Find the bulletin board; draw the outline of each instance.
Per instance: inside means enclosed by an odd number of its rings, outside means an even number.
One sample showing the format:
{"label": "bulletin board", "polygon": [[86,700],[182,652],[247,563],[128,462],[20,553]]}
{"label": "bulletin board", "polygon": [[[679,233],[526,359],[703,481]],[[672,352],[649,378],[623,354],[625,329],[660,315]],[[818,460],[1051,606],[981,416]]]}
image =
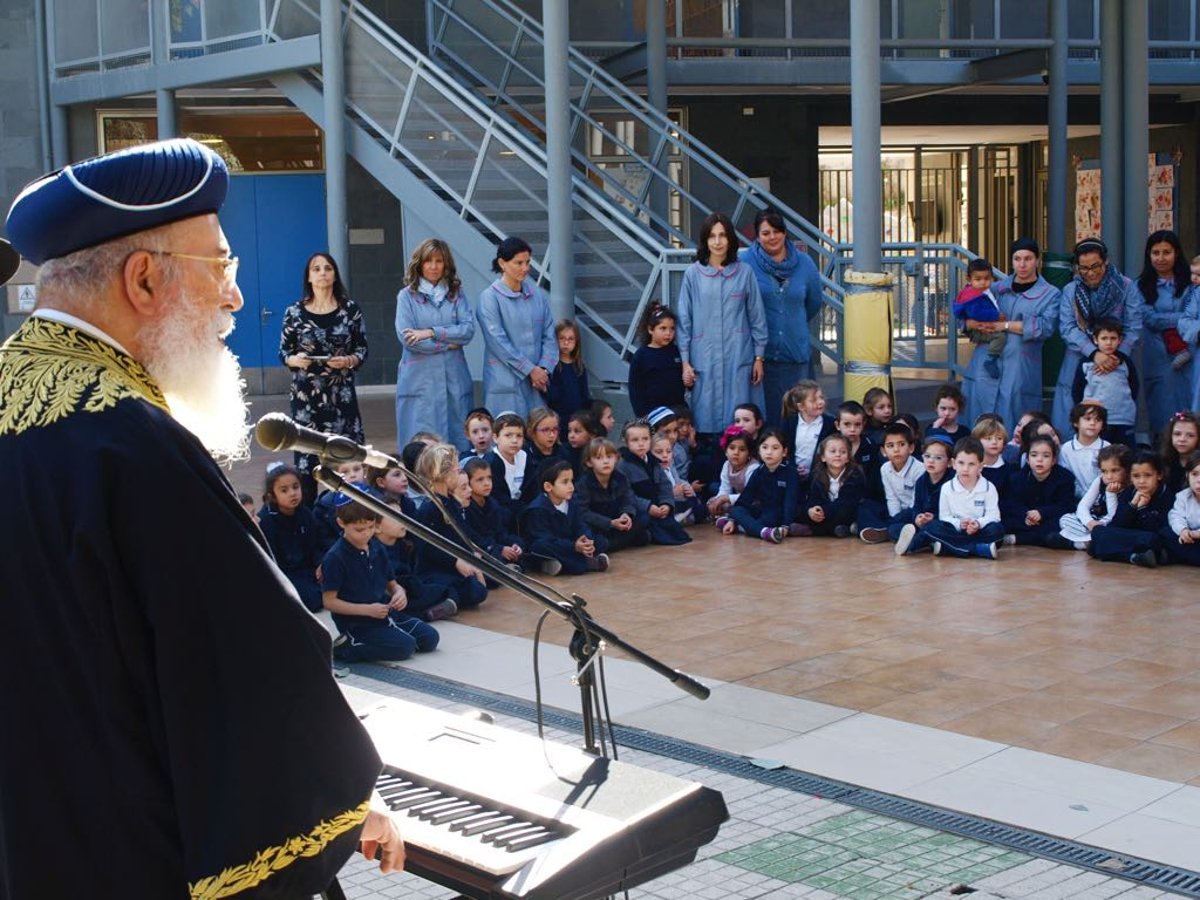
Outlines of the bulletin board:
{"label": "bulletin board", "polygon": [[[1170,153],[1153,153],[1148,155],[1148,200],[1147,215],[1148,233],[1159,230],[1177,230],[1179,203],[1179,166],[1174,155]],[[1075,242],[1092,237],[1101,237],[1103,231],[1101,194],[1102,190],[1102,174],[1098,159],[1082,160],[1076,169]]]}

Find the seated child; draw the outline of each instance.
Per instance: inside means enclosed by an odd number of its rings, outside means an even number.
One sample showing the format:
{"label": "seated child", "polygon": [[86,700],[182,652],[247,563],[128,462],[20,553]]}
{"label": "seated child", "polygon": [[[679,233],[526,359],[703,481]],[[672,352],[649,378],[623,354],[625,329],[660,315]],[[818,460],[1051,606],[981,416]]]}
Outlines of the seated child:
{"label": "seated child", "polygon": [[[417,521],[463,549],[471,549],[459,529],[465,534],[465,510],[454,496],[460,485],[460,473],[456,448],[449,444],[439,443],[428,447],[418,459],[415,474],[429,485],[431,494],[427,502],[418,510]],[[475,565],[455,557],[422,540],[418,547],[416,573],[426,583],[445,587],[459,610],[478,606],[487,598],[487,588],[484,573]]]}
{"label": "seated child", "polygon": [[1000,502],[1001,520],[1005,533],[1004,544],[1047,546],[1049,539],[1058,535],[1061,520],[1076,504],[1074,493],[1074,479],[1071,473],[1057,464],[1058,444],[1048,436],[1033,437],[1028,446],[1025,465],[1011,476]]}
{"label": "seated child", "polygon": [[674,468],[680,478],[690,483],[697,494],[703,494],[707,484],[714,480],[715,465],[704,466],[703,461],[696,464],[696,473],[692,471],[696,451],[698,444],[691,407],[683,403],[671,406],[676,418],[676,436],[673,448],[673,456]]}
{"label": "seated child", "polygon": [[1001,374],[1000,359],[1008,336],[1006,332],[989,332],[970,326],[968,322],[1005,322],[1005,317],[1000,311],[999,304],[991,290],[993,276],[991,264],[983,258],[970,260],[967,267],[968,284],[961,289],[954,302],[954,315],[959,320],[960,326],[974,344],[988,344],[987,357],[984,364],[985,374],[994,379],[999,379]]}
{"label": "seated child", "polygon": [[891,532],[898,536],[899,531],[892,527],[911,523],[915,498],[915,485],[924,470],[913,454],[913,440],[911,430],[907,424],[899,420],[889,423],[884,430],[883,455],[886,460],[881,467],[880,475],[885,500],[865,498],[860,503],[857,517],[860,539],[867,543],[881,543],[892,539]]}
{"label": "seated child", "polygon": [[801,502],[797,517],[798,522],[790,527],[791,536],[808,534],[822,536],[849,537],[864,492],[865,482],[861,466],[852,458],[850,440],[842,434],[831,434],[822,441],[817,451],[818,459],[809,482],[807,497]]}
{"label": "seated child", "polygon": [[276,461],[267,467],[263,507],[259,511],[260,526],[279,567],[295,588],[305,606],[314,613],[322,609],[321,590],[317,578],[317,571],[327,547],[321,542],[320,527],[311,509],[304,504],[299,471],[293,466]]}
{"label": "seated child", "polygon": [[[449,594],[449,590],[444,584],[428,583],[415,574],[416,547],[417,541],[408,537],[407,526],[389,517],[382,517],[378,524],[375,537],[387,554],[395,579],[404,589],[407,599],[406,614],[431,622],[453,616],[457,613],[457,605]],[[402,512],[398,503],[388,502],[387,507]],[[349,498],[343,497],[343,502],[352,502]]]}
{"label": "seated child", "polygon": [[602,436],[600,426],[595,422],[589,410],[580,410],[570,415],[567,421],[566,444],[564,450],[576,473],[580,475],[582,466],[581,455],[583,450],[593,438]]}
{"label": "seated child", "polygon": [[725,431],[720,440],[720,446],[725,451],[726,460],[721,470],[718,490],[716,495],[707,502],[709,514],[714,517],[726,514],[739,495],[744,491],[748,478],[759,464],[753,457],[753,441],[746,432],[736,426],[731,425]]}
{"label": "seated child", "polygon": [[884,461],[879,447],[864,435],[866,412],[862,405],[851,399],[839,405],[836,411],[834,425],[836,432],[846,437],[850,444],[851,458],[861,467],[864,478],[864,496],[880,500],[884,498],[880,469]]}
{"label": "seated child", "polygon": [[573,463],[566,449],[560,441],[560,420],[558,415],[547,407],[539,407],[530,411],[526,424],[526,440],[525,449],[527,458],[525,478],[522,487],[521,502],[526,505],[542,493],[538,484],[538,474],[546,463],[557,460]]}
{"label": "seated child", "polygon": [[1135,425],[1137,418],[1136,400],[1139,388],[1137,370],[1131,358],[1119,349],[1124,333],[1124,323],[1114,318],[1102,318],[1095,325],[1093,337],[1098,353],[1116,356],[1120,361],[1115,369],[1103,372],[1093,359],[1086,357],[1081,360],[1076,370],[1072,393],[1074,404],[1088,401],[1097,403],[1107,410],[1107,426],[1102,436],[1111,443],[1122,443],[1131,447],[1135,445]]}
{"label": "seated child", "polygon": [[1160,531],[1168,524],[1168,515],[1173,507],[1174,497],[1165,484],[1162,460],[1150,450],[1135,452],[1130,469],[1130,485],[1118,495],[1117,507],[1109,524],[1095,527],[1092,531],[1092,540],[1087,550],[1094,558],[1106,561],[1122,561],[1153,569],[1166,558]]}
{"label": "seated child", "polygon": [[935,395],[936,418],[926,435],[938,433],[946,434],[955,442],[972,434],[971,430],[957,420],[966,407],[966,399],[961,390],[954,384],[943,384],[938,389]]}
{"label": "seated child", "polygon": [[238,492],[238,498],[239,502],[243,507],[251,519],[255,524],[259,524],[259,520],[256,503],[254,499],[250,494],[243,492]]}
{"label": "seated child", "polygon": [[592,403],[591,408],[592,418],[596,421],[603,432],[600,436],[608,436],[616,426],[612,405],[606,401],[599,399],[595,399]]}
{"label": "seated child", "polygon": [[403,466],[391,466],[381,467],[369,465],[365,467],[365,476],[369,491],[386,503],[396,503],[406,515],[415,515],[417,506],[409,495],[409,481]]}
{"label": "seated child", "polygon": [[[341,533],[335,517],[335,502],[338,495],[337,491],[324,490],[317,498],[312,508],[318,527],[318,537],[323,548],[327,550],[337,540]],[[332,466],[333,471],[349,483],[363,483],[365,476],[365,467],[363,462],[354,460],[337,463]]]}
{"label": "seated child", "polygon": [[[558,564],[558,570],[571,575],[605,571],[609,568],[608,543],[604,537],[593,533],[584,521],[580,504],[572,501],[574,494],[574,475],[570,464],[564,460],[549,460],[536,478],[542,487],[542,493],[527,506],[522,515],[522,531],[529,543],[530,550]],[[553,567],[549,566],[542,570],[547,574],[555,574]]]}
{"label": "seated child", "polygon": [[1101,450],[1110,444],[1101,437],[1107,423],[1107,412],[1103,406],[1082,403],[1074,405],[1068,417],[1076,435],[1061,446],[1060,464],[1074,475],[1077,499],[1083,496],[1099,473],[1098,456]]}
{"label": "seated child", "polygon": [[1168,525],[1163,534],[1163,541],[1169,561],[1176,563],[1200,567],[1200,455],[1191,458],[1186,468],[1187,486],[1176,495],[1174,503],[1168,515]]}
{"label": "seated child", "polygon": [[336,507],[336,517],[343,534],[325,556],[322,563],[322,599],[324,608],[330,612],[339,631],[347,639],[335,642],[333,656],[340,662],[408,659],[415,651],[428,652],[438,647],[439,635],[433,627],[405,612],[407,601],[405,590],[396,579],[386,552],[374,537],[379,517],[360,503],[350,501]]}
{"label": "seated child", "polygon": [[1024,461],[1021,453],[1017,452],[1014,462],[1010,463],[1005,459],[1004,452],[1007,430],[998,416],[984,413],[977,421],[970,435],[979,440],[984,449],[984,460],[983,475],[996,487],[1001,498],[1013,472],[1017,471]]}
{"label": "seated child", "polygon": [[1000,522],[999,499],[995,488],[982,474],[984,451],[977,439],[970,437],[958,441],[954,448],[954,476],[940,489],[938,518],[928,523],[924,529],[918,530],[915,524],[905,525],[899,535],[894,549],[897,556],[931,547],[935,555],[948,555],[964,558],[974,556],[990,559],[997,559],[997,544],[1003,537],[1003,527]]}
{"label": "seated child", "polygon": [[1160,455],[1164,462],[1168,489],[1175,493],[1185,488],[1187,484],[1184,472],[1190,458],[1196,456],[1200,447],[1200,415],[1193,411],[1180,411],[1172,414],[1160,438]]}
{"label": "seated child", "polygon": [[608,543],[607,552],[611,553],[632,546],[644,546],[650,542],[648,514],[637,511],[636,498],[625,475],[617,470],[619,456],[616,446],[606,438],[597,437],[590,441],[583,450],[582,459],[583,473],[576,486],[575,499],[581,511],[584,523],[596,534],[603,535]]}
{"label": "seated child", "polygon": [[[423,441],[411,441],[404,446],[401,451],[401,462],[406,471],[415,473],[418,461],[421,455],[429,445]],[[426,501],[423,491],[419,489],[414,494],[407,494],[408,498],[418,510]]]}
{"label": "seated child", "polygon": [[[1044,412],[1039,410],[1026,412],[1022,415],[1011,433],[1009,441],[1005,445],[1002,453],[1003,461],[1007,464],[1019,467],[1023,462],[1022,458],[1021,435],[1028,423],[1035,420],[1041,423],[1050,424],[1050,417]],[[997,415],[990,413],[984,413],[979,418],[976,424],[982,421],[985,416],[998,419],[1004,426],[1003,420]]]}
{"label": "seated child", "polygon": [[681,525],[691,525],[707,519],[707,509],[691,484],[680,479],[674,468],[673,443],[668,435],[661,431],[652,435],[651,448],[651,455],[659,464],[671,486],[672,492],[674,517]]}
{"label": "seated child", "polygon": [[[954,445],[946,434],[936,434],[929,437],[922,455],[924,466],[924,472],[917,481],[914,489],[913,524],[919,530],[938,518],[941,488],[953,477],[950,459]],[[889,529],[889,536],[894,540],[898,538],[903,525],[891,525]]]}
{"label": "seated child", "polygon": [[799,478],[793,464],[787,458],[787,447],[783,432],[774,428],[765,428],[760,437],[758,451],[761,464],[750,477],[745,489],[733,505],[728,516],[719,517],[715,524],[723,534],[744,533],[778,544],[788,536],[789,526],[795,515],[799,496]]}
{"label": "seated child", "polygon": [[467,460],[463,468],[468,480],[470,491],[470,502],[466,508],[465,517],[468,533],[474,542],[492,556],[506,563],[520,567],[525,551],[524,543],[515,532],[514,520],[510,512],[493,497],[493,479],[491,467],[487,460],[476,457]]}
{"label": "seated child", "polygon": [[835,430],[834,418],[825,414],[826,402],[822,389],[816,381],[806,379],[799,382],[784,394],[782,405],[784,416],[782,430],[792,454],[792,461],[799,477],[800,490],[806,490],[808,478],[815,461],[817,447],[821,441]]}
{"label": "seated child", "polygon": [[667,545],[687,544],[692,540],[673,516],[674,500],[671,485],[659,462],[650,454],[651,440],[651,427],[645,419],[635,419],[626,423],[623,429],[624,446],[620,451],[618,469],[628,480],[634,494],[637,512],[647,514],[651,543]]}
{"label": "seated child", "polygon": [[484,457],[493,449],[493,428],[494,420],[490,412],[485,408],[481,407],[472,410],[468,413],[464,425],[464,432],[469,444],[470,449],[466,456]]}
{"label": "seated child", "polygon": [[866,413],[865,436],[877,447],[882,446],[884,427],[892,420],[894,411],[892,397],[885,388],[875,387],[870,389],[865,393],[862,404]]}
{"label": "seated child", "polygon": [[523,448],[525,437],[525,423],[516,413],[503,413],[495,419],[495,447],[485,458],[491,466],[493,488],[492,496],[515,520],[522,505],[521,501],[528,465],[528,454]]}
{"label": "seated child", "polygon": [[1118,495],[1128,484],[1133,451],[1123,445],[1117,444],[1107,446],[1098,452],[1099,473],[1077,504],[1075,512],[1064,515],[1060,520],[1060,531],[1058,535],[1047,540],[1047,546],[1056,549],[1086,550],[1091,540],[1093,529],[1099,526],[1110,524],[1117,507]]}

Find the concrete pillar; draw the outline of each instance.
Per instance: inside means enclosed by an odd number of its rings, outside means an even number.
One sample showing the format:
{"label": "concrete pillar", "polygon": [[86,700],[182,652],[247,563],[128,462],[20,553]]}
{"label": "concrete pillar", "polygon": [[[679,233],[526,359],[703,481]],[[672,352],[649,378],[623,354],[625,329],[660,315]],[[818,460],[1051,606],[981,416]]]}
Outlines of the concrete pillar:
{"label": "concrete pillar", "polygon": [[573,224],[571,194],[572,167],[569,102],[570,92],[568,61],[569,33],[569,5],[557,0],[543,0],[546,144],[547,148],[547,171],[550,296],[551,311],[555,318],[574,317],[574,293]]}
{"label": "concrete pillar", "polygon": [[1047,194],[1048,216],[1047,250],[1058,251],[1066,240],[1068,177],[1068,156],[1067,151],[1068,129],[1068,43],[1069,29],[1068,0],[1049,0],[1049,31],[1053,44],[1049,52],[1048,131],[1049,158]]}
{"label": "concrete pillar", "polygon": [[166,139],[179,136],[175,103],[175,91],[168,89],[157,89],[156,94],[156,104],[157,134],[159,139]]}
{"label": "concrete pillar", "polygon": [[347,207],[347,163],[345,117],[345,80],[341,5],[339,0],[320,0],[320,39],[323,85],[324,142],[328,250],[338,263],[343,282],[349,287],[350,276]]}
{"label": "concrete pillar", "polygon": [[1124,0],[1122,12],[1122,32],[1123,116],[1122,139],[1124,150],[1123,198],[1125,214],[1123,240],[1105,224],[1105,231],[1111,235],[1110,244],[1120,242],[1123,247],[1123,270],[1136,275],[1140,269],[1148,227],[1147,211],[1149,194],[1148,185],[1149,122],[1148,103],[1148,13],[1147,0]]}
{"label": "concrete pillar", "polygon": [[53,168],[61,168],[70,162],[68,111],[66,106],[52,103],[50,107],[50,125],[52,162]]}
{"label": "concrete pillar", "polygon": [[[668,110],[668,87],[666,69],[667,55],[666,32],[666,0],[647,0],[645,24],[646,28],[647,90],[648,103],[666,118]],[[664,222],[668,215],[668,191],[665,177],[668,172],[668,150],[664,147],[662,154],[655,161],[656,168],[665,178],[652,181],[649,192],[648,203],[653,215]]]}
{"label": "concrete pillar", "polygon": [[1123,256],[1120,237],[1124,230],[1123,174],[1124,168],[1124,155],[1122,141],[1123,102],[1122,89],[1122,42],[1121,0],[1101,0],[1100,42],[1101,46],[1100,138],[1101,146],[1101,214],[1103,226],[1110,239],[1110,256],[1120,267]]}
{"label": "concrete pillar", "polygon": [[881,227],[882,205],[880,84],[880,0],[855,0],[850,9],[852,152],[853,180],[853,223],[854,269],[859,272],[875,273],[881,270]]}
{"label": "concrete pillar", "polygon": [[[168,0],[151,0],[149,5],[150,23],[151,55],[152,64],[157,67],[170,63],[170,12],[168,8]],[[157,135],[160,140],[178,136],[178,131],[174,91],[167,89],[158,89],[155,93],[156,103]]]}

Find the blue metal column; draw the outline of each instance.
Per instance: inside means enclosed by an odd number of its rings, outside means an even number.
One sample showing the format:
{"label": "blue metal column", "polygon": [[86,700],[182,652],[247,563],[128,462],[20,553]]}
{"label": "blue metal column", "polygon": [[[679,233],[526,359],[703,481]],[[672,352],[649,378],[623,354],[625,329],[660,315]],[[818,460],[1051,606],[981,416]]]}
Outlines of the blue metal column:
{"label": "blue metal column", "polygon": [[49,83],[50,75],[50,64],[48,50],[48,32],[46,10],[47,0],[37,0],[34,7],[35,23],[35,64],[37,68],[37,95],[39,115],[40,160],[43,171],[49,171],[55,168],[53,157],[51,129],[51,108]]}
{"label": "blue metal column", "polygon": [[1101,0],[1100,44],[1101,66],[1100,116],[1101,124],[1101,215],[1104,230],[1110,240],[1110,257],[1122,269],[1122,237],[1124,230],[1124,204],[1123,187],[1124,153],[1122,143],[1123,99],[1122,88],[1122,37],[1121,0]]}
{"label": "blue metal column", "polygon": [[1069,31],[1068,0],[1051,0],[1049,7],[1049,32],[1053,43],[1049,52],[1048,137],[1049,148],[1047,198],[1048,212],[1047,249],[1056,250],[1062,247],[1066,238],[1068,178],[1067,150],[1068,132],[1068,41]]}
{"label": "blue metal column", "polygon": [[882,205],[880,84],[880,0],[856,0],[850,7],[852,152],[853,180],[853,234],[854,270],[872,273],[881,271],[881,227]]}
{"label": "blue metal column", "polygon": [[326,223],[329,252],[338,263],[343,282],[349,285],[349,248],[347,214],[347,162],[345,120],[345,84],[341,0],[320,0],[320,38],[323,86],[324,139],[326,201]]}
{"label": "blue metal column", "polygon": [[1148,13],[1147,0],[1126,0],[1123,4],[1123,35],[1122,56],[1124,113],[1122,135],[1124,150],[1124,201],[1125,215],[1123,245],[1124,271],[1136,274],[1140,266],[1147,234],[1149,126],[1148,99]]}
{"label": "blue metal column", "polygon": [[[170,13],[167,7],[169,0],[151,0],[149,11],[150,15],[151,59],[153,66],[162,67],[170,62],[169,47]],[[160,140],[176,137],[178,133],[174,91],[169,89],[157,89],[155,93],[156,101],[157,135]]]}
{"label": "blue metal column", "polygon": [[569,33],[569,4],[556,0],[543,0],[543,9],[547,169],[550,295],[551,312],[557,318],[574,317],[574,287],[573,230],[571,195],[570,92],[568,61]]}

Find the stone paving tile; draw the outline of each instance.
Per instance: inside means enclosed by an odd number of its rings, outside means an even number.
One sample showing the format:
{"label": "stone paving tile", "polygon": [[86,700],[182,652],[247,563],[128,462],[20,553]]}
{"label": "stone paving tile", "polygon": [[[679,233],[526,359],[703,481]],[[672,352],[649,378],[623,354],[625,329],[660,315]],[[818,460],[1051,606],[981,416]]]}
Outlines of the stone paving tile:
{"label": "stone paving tile", "polygon": [[[622,748],[619,758],[633,764],[703,783],[723,792],[732,815],[712,843],[700,849],[696,862],[628,892],[633,900],[915,900],[922,898],[952,899],[951,889],[962,883],[975,889],[970,900],[1020,900],[1026,898],[1073,900],[1156,900],[1170,895],[1120,880],[849,807],[821,798],[767,786],[675,759]],[[349,900],[374,900],[397,897],[440,900],[457,897],[456,892],[408,875],[381,876],[373,864],[356,855],[345,867],[338,878]],[[423,694],[354,674],[346,682],[377,693],[407,699],[431,707],[456,711],[462,707],[453,701]],[[536,724],[497,714],[497,725],[526,734],[536,734]],[[578,736],[547,728],[548,739],[578,744]]]}

